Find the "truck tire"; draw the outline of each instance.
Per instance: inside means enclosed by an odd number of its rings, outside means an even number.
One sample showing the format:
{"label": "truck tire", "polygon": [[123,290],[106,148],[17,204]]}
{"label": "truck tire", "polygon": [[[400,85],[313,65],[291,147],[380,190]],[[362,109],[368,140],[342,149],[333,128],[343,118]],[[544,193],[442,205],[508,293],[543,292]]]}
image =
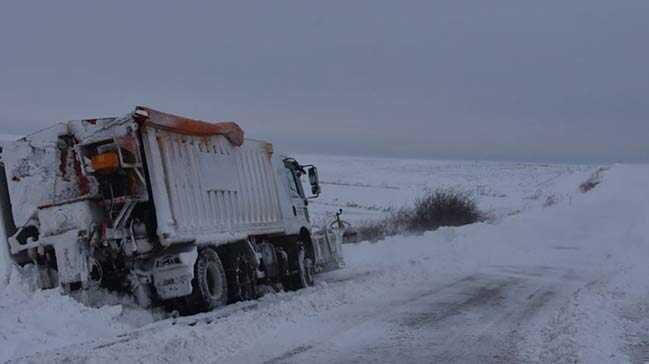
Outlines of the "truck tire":
{"label": "truck tire", "polygon": [[218,254],[212,248],[203,248],[199,253],[194,269],[194,278],[192,282],[193,291],[188,300],[191,311],[208,311],[226,305],[228,300],[227,281],[224,269]]}
{"label": "truck tire", "polygon": [[304,247],[301,246],[297,251],[296,258],[296,266],[297,270],[293,277],[293,289],[297,290],[308,287],[314,285],[314,278],[313,280],[314,271],[313,262],[310,258],[306,257],[306,253]]}
{"label": "truck tire", "polygon": [[240,301],[253,300],[258,298],[257,287],[256,270],[249,261],[246,256],[242,255],[235,259],[235,268],[232,287],[230,301],[235,302]]}

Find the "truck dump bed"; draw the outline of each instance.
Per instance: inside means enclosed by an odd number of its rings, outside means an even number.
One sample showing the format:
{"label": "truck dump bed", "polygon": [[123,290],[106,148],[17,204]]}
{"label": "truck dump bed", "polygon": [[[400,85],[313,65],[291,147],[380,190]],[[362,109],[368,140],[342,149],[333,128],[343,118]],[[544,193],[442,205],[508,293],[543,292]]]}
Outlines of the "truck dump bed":
{"label": "truck dump bed", "polygon": [[[143,124],[144,153],[147,161],[154,201],[156,208],[159,235],[163,244],[192,240],[213,243],[240,239],[246,235],[255,234],[278,233],[284,230],[272,161],[273,149],[271,144],[263,141],[247,140],[240,146],[231,143],[227,135],[194,135],[191,131],[167,128],[170,124],[179,125],[166,113],[166,123],[162,125],[155,120]],[[147,112],[149,121],[158,114]]]}
{"label": "truck dump bed", "polygon": [[[273,163],[273,148],[269,142],[243,139],[243,131],[234,123],[209,123],[164,113],[139,106],[134,112],[120,118],[88,119],[61,123],[8,144],[3,155],[7,174],[8,186],[11,193],[14,222],[18,228],[25,225],[46,207],[85,198],[92,194],[92,186],[77,159],[77,149],[112,137],[128,149],[130,130],[139,129],[142,135],[141,162],[146,162],[157,223],[157,233],[163,245],[190,241],[218,243],[241,239],[247,235],[280,233],[284,230]],[[14,253],[29,248],[31,244],[14,245]]]}

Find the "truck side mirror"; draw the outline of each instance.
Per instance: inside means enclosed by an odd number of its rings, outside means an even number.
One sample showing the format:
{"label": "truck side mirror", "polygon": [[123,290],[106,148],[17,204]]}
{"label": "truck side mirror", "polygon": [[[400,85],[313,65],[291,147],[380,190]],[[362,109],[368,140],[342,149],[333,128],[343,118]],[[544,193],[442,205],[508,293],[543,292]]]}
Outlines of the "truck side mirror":
{"label": "truck side mirror", "polygon": [[313,196],[312,198],[318,197],[321,192],[321,189],[319,184],[319,180],[317,168],[313,166],[308,169],[308,174],[309,182],[311,186],[311,191]]}

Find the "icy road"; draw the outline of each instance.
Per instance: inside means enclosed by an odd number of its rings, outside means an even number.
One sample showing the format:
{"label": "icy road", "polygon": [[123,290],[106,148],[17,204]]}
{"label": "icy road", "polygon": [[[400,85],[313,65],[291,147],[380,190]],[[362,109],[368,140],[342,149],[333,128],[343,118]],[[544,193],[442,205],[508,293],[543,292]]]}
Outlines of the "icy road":
{"label": "icy road", "polygon": [[[459,168],[450,174],[448,183],[470,188],[473,175],[488,186],[476,188],[482,206],[494,209],[497,221],[458,228],[445,228],[419,236],[398,236],[380,242],[346,246],[347,268],[319,276],[316,287],[298,292],[267,295],[258,301],[239,303],[214,312],[187,317],[154,321],[151,315],[123,304],[89,309],[55,291],[31,292],[25,273],[15,272],[0,298],[0,359],[12,362],[83,362],[332,363],[434,363],[438,362],[495,363],[537,362],[548,363],[649,362],[649,166],[615,166],[603,173],[603,182],[589,193],[579,193],[576,186],[593,172],[593,168],[525,166],[505,172],[494,167]],[[386,189],[385,196],[414,194],[418,187],[413,176],[408,183],[385,179],[386,184],[374,187],[351,181],[330,181],[335,188]],[[370,191],[367,196],[349,193],[349,201],[330,200],[319,207],[353,204],[359,215],[380,213],[381,209],[361,202],[393,201]],[[510,179],[497,177],[508,172]]]}

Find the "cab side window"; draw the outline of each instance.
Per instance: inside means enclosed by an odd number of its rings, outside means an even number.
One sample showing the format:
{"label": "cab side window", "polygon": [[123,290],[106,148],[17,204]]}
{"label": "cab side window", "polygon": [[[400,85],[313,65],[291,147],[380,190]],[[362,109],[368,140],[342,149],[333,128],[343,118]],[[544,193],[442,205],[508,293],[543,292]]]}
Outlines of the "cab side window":
{"label": "cab side window", "polygon": [[286,173],[287,171],[288,185],[293,197],[305,198],[304,192],[301,179],[298,175],[297,171],[287,168]]}

